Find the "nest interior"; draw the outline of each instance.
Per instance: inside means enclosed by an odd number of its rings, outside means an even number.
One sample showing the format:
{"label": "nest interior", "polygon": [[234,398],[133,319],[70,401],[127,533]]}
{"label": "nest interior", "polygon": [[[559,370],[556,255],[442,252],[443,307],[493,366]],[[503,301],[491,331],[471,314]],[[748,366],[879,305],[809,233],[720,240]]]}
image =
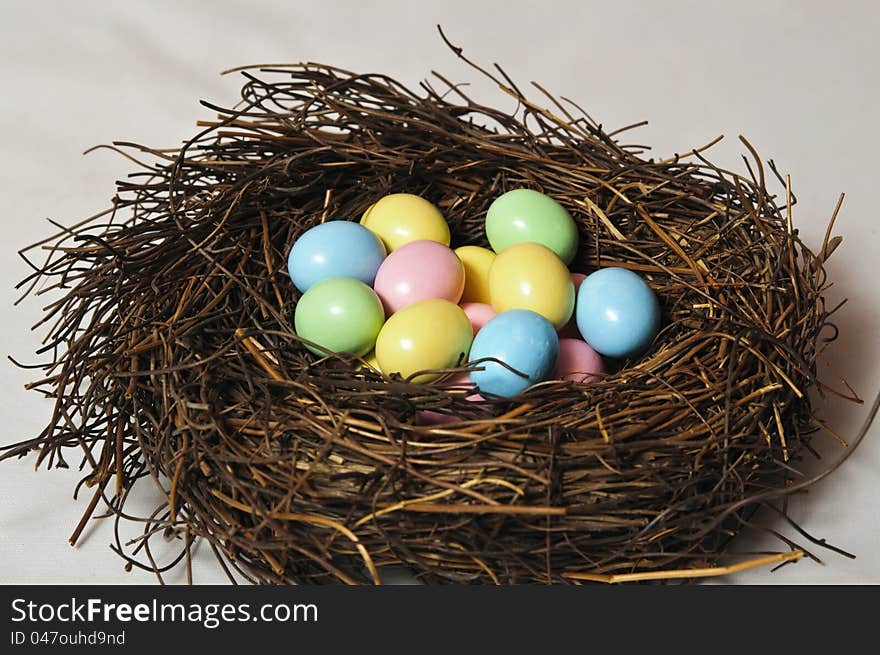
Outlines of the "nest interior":
{"label": "nest interior", "polygon": [[[31,386],[54,399],[54,413],[41,435],[4,449],[4,459],[37,450],[38,463],[66,466],[65,453],[82,456],[93,499],[72,541],[101,502],[124,521],[126,501],[138,480],[161,485],[168,499],[146,521],[141,539],[114,547],[131,564],[160,574],[186,557],[195,539],[206,539],[222,566],[254,582],[378,582],[382,564],[404,564],[424,580],[462,582],[577,582],[617,574],[676,571],[724,564],[730,538],[752,522],[753,510],[787,494],[814,429],[808,392],[816,385],[816,351],[829,315],[823,302],[824,260],[804,247],[790,223],[791,197],[770,194],[766,178],[783,179],[751,150],[746,176],[719,169],[698,151],[663,161],[650,160],[567,101],[530,101],[504,73],[492,78],[519,103],[514,113],[481,105],[440,75],[414,92],[387,76],[356,74],[329,66],[309,64],[245,69],[241,102],[231,109],[206,104],[217,115],[180,149],[162,150],[122,143],[113,146],[138,165],[134,173],[120,183],[111,209],[44,242],[46,260],[34,261],[27,288],[58,293],[43,317],[45,375]],[[501,192],[518,187],[536,188],[563,203],[579,225],[581,246],[571,270],[623,265],[642,274],[662,300],[663,328],[648,351],[593,383],[545,382],[512,401],[469,402],[460,388],[384,378],[350,355],[318,358],[302,347],[292,326],[297,294],[285,271],[286,252],[301,232],[323,220],[355,220],[386,192],[414,192],[438,204],[449,222],[454,245],[487,245],[482,224],[489,205]],[[180,536],[180,555],[171,562],[156,562],[149,540],[164,533]],[[417,420],[423,410],[448,414],[453,421],[438,425]]]}

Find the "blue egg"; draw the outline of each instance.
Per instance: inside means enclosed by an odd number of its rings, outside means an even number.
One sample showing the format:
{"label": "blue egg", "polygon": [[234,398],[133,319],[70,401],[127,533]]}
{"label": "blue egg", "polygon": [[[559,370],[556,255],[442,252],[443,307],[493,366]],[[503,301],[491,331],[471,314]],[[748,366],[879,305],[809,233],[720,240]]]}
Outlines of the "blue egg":
{"label": "blue egg", "polygon": [[288,271],[293,282],[299,291],[304,292],[318,282],[328,278],[339,277],[354,278],[372,287],[376,273],[386,254],[384,245],[372,232],[358,223],[347,221],[329,221],[310,228],[297,239],[290,251],[288,258]]}
{"label": "blue egg", "polygon": [[624,268],[611,267],[598,270],[586,277],[578,289],[576,308],[576,320],[578,328],[585,341],[602,355],[618,358],[630,357],[643,351],[651,342],[658,332],[660,324],[660,307],[656,296],[648,284],[636,273]]}
{"label": "blue egg", "polygon": [[475,370],[470,373],[470,380],[478,386],[480,392],[505,397],[516,396],[530,386],[548,378],[553,373],[559,350],[559,340],[554,326],[542,316],[529,310],[515,309],[503,312],[492,318],[479,330],[472,343],[469,360],[474,361],[485,358],[495,358],[527,376],[523,377],[494,361],[487,361],[476,364],[484,370]]}

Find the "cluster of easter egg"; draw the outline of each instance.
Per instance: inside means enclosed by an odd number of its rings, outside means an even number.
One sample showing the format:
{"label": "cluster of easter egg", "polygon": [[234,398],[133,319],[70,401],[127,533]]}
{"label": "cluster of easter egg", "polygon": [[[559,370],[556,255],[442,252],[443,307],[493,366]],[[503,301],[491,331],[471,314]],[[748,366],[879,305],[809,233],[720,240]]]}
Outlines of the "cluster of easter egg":
{"label": "cluster of easter egg", "polygon": [[316,354],[350,352],[365,357],[370,366],[387,375],[397,374],[416,383],[432,382],[446,369],[469,365],[469,380],[482,395],[511,397],[548,378],[588,382],[604,370],[603,357],[626,358],[645,350],[659,329],[660,313],[656,295],[642,278],[626,268],[606,267],[585,276],[568,270],[578,248],[578,229],[568,211],[549,196],[530,189],[514,189],[493,200],[484,224],[491,249],[470,245],[451,250],[449,226],[437,207],[419,196],[401,193],[383,196],[366,211],[359,222],[329,221],[308,229],[294,243],[287,262],[293,284],[303,293],[295,308],[295,329],[308,348]]}

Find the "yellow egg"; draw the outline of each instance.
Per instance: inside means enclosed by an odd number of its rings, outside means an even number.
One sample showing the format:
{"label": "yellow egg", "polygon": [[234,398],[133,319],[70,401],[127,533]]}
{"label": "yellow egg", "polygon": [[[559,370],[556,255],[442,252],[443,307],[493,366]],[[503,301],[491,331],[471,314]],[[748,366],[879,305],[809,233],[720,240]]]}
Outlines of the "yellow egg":
{"label": "yellow egg", "polygon": [[489,282],[491,305],[499,313],[513,309],[524,309],[533,311],[544,317],[558,328],[566,324],[573,312],[575,303],[575,292],[570,274],[566,266],[554,252],[540,244],[528,242],[509,246],[496,256],[489,273]]}
{"label": "yellow egg", "polygon": [[[402,309],[391,316],[381,330],[377,338],[375,351],[379,366],[385,374],[399,373],[404,379],[421,370],[451,368],[466,360],[473,337],[470,321],[459,306],[447,300],[430,299],[417,302]],[[437,378],[439,374],[423,374],[411,379],[417,383],[427,383]]]}
{"label": "yellow egg", "polygon": [[374,350],[368,354],[363,357],[365,364],[358,364],[356,369],[359,370],[366,368],[370,368],[377,373],[381,374],[382,372],[375,354]]}
{"label": "yellow egg", "polygon": [[489,283],[489,271],[496,256],[491,250],[477,246],[461,246],[454,251],[463,264],[465,271],[465,287],[461,299],[461,303],[472,302],[490,304]]}
{"label": "yellow egg", "polygon": [[423,198],[412,194],[400,193],[384,196],[365,211],[360,220],[361,224],[379,237],[389,253],[410,242],[420,240],[436,241],[448,246],[450,242],[450,231],[445,219],[437,207]]}

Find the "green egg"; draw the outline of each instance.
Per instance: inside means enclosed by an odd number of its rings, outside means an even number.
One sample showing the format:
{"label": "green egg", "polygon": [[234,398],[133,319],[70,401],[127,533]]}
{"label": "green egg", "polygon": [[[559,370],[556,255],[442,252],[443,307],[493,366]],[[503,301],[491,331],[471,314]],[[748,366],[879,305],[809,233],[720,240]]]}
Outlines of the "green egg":
{"label": "green egg", "polygon": [[296,332],[300,337],[314,343],[317,347],[307,344],[307,348],[315,354],[324,355],[330,353],[349,352],[361,355],[368,353],[374,347],[377,336],[384,322],[384,309],[378,297],[370,287],[357,279],[337,277],[323,280],[309,288],[301,297],[296,306],[294,320]]}
{"label": "green egg", "polygon": [[578,233],[574,221],[566,209],[552,198],[537,191],[523,188],[509,191],[495,199],[489,208],[486,219],[486,233],[490,244],[495,252],[499,253],[511,245],[526,242],[533,242],[541,244],[553,251],[568,265],[573,259],[578,247]]}

